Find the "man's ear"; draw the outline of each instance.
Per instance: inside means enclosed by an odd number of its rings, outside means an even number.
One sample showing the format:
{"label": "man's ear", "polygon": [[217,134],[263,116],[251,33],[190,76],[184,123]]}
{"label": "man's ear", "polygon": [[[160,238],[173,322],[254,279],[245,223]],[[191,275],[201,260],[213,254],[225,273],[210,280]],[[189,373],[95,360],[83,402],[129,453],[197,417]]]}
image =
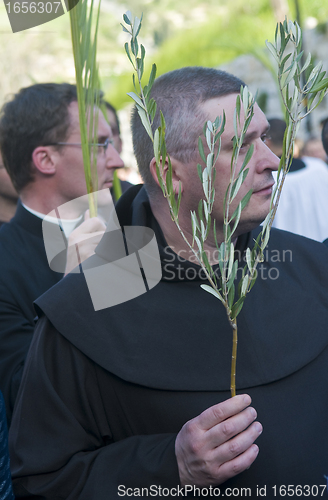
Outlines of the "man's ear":
{"label": "man's ear", "polygon": [[32,154],[32,160],[37,170],[43,174],[48,175],[52,175],[56,173],[55,151],[51,147],[47,146],[40,146],[35,148]]}
{"label": "man's ear", "polygon": [[[171,157],[172,173],[172,182],[174,191],[177,196],[181,185],[181,192],[183,192],[183,185],[182,180],[179,174],[180,170],[179,166],[180,162]],[[150,163],[150,171],[153,178],[158,186],[160,185],[157,175],[156,168],[156,161],[154,157]],[[168,170],[168,160],[166,157],[163,174],[166,181],[166,177]],[[160,168],[162,168],[162,159],[161,161]]]}

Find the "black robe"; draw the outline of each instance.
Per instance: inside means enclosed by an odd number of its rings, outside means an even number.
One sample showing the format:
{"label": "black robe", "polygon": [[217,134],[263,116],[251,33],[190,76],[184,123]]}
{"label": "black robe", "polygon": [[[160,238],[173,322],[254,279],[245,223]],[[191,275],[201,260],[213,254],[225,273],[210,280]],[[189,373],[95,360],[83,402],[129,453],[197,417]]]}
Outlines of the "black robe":
{"label": "black robe", "polygon": [[8,422],[10,420],[21,377],[25,358],[34,332],[36,314],[33,303],[36,299],[61,279],[63,275],[52,271],[49,267],[44,247],[42,231],[42,220],[25,209],[19,201],[16,213],[12,220],[1,227],[0,236],[0,389],[3,393],[6,406]]}
{"label": "black robe", "polygon": [[[224,308],[215,297],[200,289],[202,278],[198,267],[167,250],[161,230],[152,215],[145,191],[137,186],[124,195],[116,207],[123,225],[146,225],[155,229],[162,259],[163,279],[152,290],[128,302],[95,312],[82,274],[70,275],[36,302],[42,316],[37,326],[26,365],[10,432],[11,459],[15,492],[18,498],[101,500],[120,498],[125,491],[139,497],[144,487],[178,488],[179,479],[174,450],[175,437],[184,423],[209,407],[229,397],[232,334]],[[309,488],[325,484],[328,471],[328,334],[328,285],[327,248],[320,243],[274,229],[259,277],[238,318],[239,341],[237,363],[237,392],[250,394],[264,429],[257,441],[261,452],[250,469],[221,485],[221,495],[225,488],[249,488],[251,498],[258,497],[257,488],[266,488],[266,499],[280,498],[279,488],[284,485],[302,485],[305,497]],[[236,251],[241,252],[257,233],[255,231],[239,238]],[[106,264],[106,245],[100,242],[94,262]],[[173,489],[167,498],[177,498]]]}

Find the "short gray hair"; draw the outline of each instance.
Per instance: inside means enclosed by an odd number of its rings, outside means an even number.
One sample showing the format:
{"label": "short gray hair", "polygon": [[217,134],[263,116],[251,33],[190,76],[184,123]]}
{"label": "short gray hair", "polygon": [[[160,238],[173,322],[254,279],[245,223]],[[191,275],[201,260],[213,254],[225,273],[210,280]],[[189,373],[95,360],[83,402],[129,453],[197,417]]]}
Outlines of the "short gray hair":
{"label": "short gray hair", "polygon": [[[185,67],[162,75],[155,80],[151,93],[157,104],[157,110],[153,126],[153,131],[160,125],[159,109],[163,113],[166,123],[166,137],[167,153],[176,159],[187,163],[194,158],[198,150],[198,138],[202,133],[203,126],[207,118],[200,107],[205,101],[218,97],[240,92],[241,86],[246,85],[242,80],[226,72],[212,68],[200,67]],[[158,189],[149,169],[150,163],[154,156],[152,143],[140,120],[137,110],[133,109],[131,123],[134,153],[138,164],[139,170],[149,194]]]}

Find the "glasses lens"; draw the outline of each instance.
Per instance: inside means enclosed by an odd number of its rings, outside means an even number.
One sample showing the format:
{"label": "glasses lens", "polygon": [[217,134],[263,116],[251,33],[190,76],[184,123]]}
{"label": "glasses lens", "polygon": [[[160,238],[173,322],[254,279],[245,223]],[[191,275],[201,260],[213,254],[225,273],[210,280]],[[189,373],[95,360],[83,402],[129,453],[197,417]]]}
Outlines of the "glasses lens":
{"label": "glasses lens", "polygon": [[104,152],[106,153],[107,150],[110,142],[110,140],[108,137],[104,143]]}

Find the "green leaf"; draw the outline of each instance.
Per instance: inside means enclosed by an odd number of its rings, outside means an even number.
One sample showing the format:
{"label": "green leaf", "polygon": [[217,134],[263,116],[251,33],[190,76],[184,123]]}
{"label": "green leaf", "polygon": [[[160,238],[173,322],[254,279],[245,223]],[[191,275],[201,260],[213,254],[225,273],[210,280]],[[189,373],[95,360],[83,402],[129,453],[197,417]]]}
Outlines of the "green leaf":
{"label": "green leaf", "polygon": [[232,271],[230,276],[228,282],[227,286],[228,290],[229,291],[231,287],[234,282],[238,268],[238,261],[236,260],[233,265]]}
{"label": "green leaf", "polygon": [[120,23],[124,32],[129,33],[130,33],[128,29],[126,29],[126,27],[121,23]]}
{"label": "green leaf", "polygon": [[249,169],[247,169],[244,171],[239,173],[239,174],[233,185],[231,193],[230,202],[233,200],[238,193],[241,186],[245,180],[248,173]]}
{"label": "green leaf", "polygon": [[[151,139],[152,140],[153,140],[153,136],[150,124],[149,123],[146,112],[145,112],[144,108],[141,108],[138,104],[136,105],[139,116],[144,127],[147,132],[147,133]],[[128,94],[129,95],[132,93]]]}
{"label": "green leaf", "polygon": [[200,220],[201,229],[201,233],[202,241],[205,241],[205,237],[206,233],[205,226],[203,220]]}
{"label": "green leaf", "polygon": [[252,263],[251,252],[249,246],[246,250],[246,259],[247,265],[250,271],[252,271],[252,267],[253,267]]}
{"label": "green leaf", "polygon": [[245,208],[249,201],[252,195],[253,191],[252,188],[251,191],[250,189],[246,195],[245,195],[241,201],[241,210],[243,210]]}
{"label": "green leaf", "polygon": [[201,221],[203,218],[203,207],[202,200],[200,200],[198,204],[198,216]]}
{"label": "green leaf", "polygon": [[232,284],[229,290],[228,295],[228,306],[231,311],[233,304],[233,303],[235,296],[235,288],[234,284]]}
{"label": "green leaf", "polygon": [[181,181],[179,181],[179,188],[177,204],[177,212],[179,212],[181,202],[182,194],[182,188]]}
{"label": "green leaf", "polygon": [[126,23],[127,24],[131,26],[132,24],[132,15],[130,11],[128,10],[129,11],[125,11],[127,12],[123,14],[123,18]]}
{"label": "green leaf", "polygon": [[216,226],[216,221],[214,218],[213,225],[213,231],[215,243],[217,249],[219,249],[218,240],[217,242]]}
{"label": "green leaf", "polygon": [[235,319],[241,311],[242,309],[245,298],[246,297],[240,297],[238,301],[234,304],[231,310],[231,319]]}
{"label": "green leaf", "polygon": [[150,100],[148,106],[148,110],[152,123],[155,117],[157,108],[157,104],[153,98],[151,99]]}
{"label": "green leaf", "polygon": [[254,144],[251,144],[245,156],[241,170],[241,171],[245,169],[245,168],[249,162],[252,156],[254,149]]}
{"label": "green leaf", "polygon": [[247,111],[251,95],[250,94],[249,90],[247,86],[245,86],[243,88],[242,100],[243,102],[244,112],[245,118],[247,115]]}
{"label": "green leaf", "polygon": [[249,286],[249,292],[252,289],[255,284],[257,276],[256,277],[256,272],[251,279]]}
{"label": "green leaf", "polygon": [[[233,234],[237,228],[237,227],[239,223],[242,209],[241,206],[241,202],[240,202],[235,212],[234,211],[234,215],[236,212],[235,219],[232,231],[231,230],[231,235],[233,235]],[[231,220],[233,220],[234,216],[233,214]]]}
{"label": "green leaf", "polygon": [[242,210],[241,207],[241,202],[239,202],[237,207],[233,213],[229,221],[229,223],[233,221],[236,218],[240,218],[241,210]]}
{"label": "green leaf", "polygon": [[301,73],[302,73],[307,69],[311,62],[311,53],[308,53],[307,59],[306,60],[300,72]]}
{"label": "green leaf", "polygon": [[201,137],[199,137],[198,140],[198,146],[199,152],[202,160],[206,165],[206,157],[205,155],[203,143]]}
{"label": "green leaf", "polygon": [[311,88],[311,92],[316,92],[327,89],[328,87],[328,78],[325,78],[319,83],[315,85]]}
{"label": "green leaf", "polygon": [[199,254],[201,254],[203,250],[203,248],[201,242],[197,236],[195,235],[194,237],[198,248]]}
{"label": "green leaf", "polygon": [[149,79],[148,86],[150,88],[151,88],[153,84],[156,77],[156,74],[157,68],[155,63],[153,63]]}
{"label": "green leaf", "polygon": [[160,155],[159,138],[159,131],[160,130],[156,129],[154,135],[154,144],[153,146],[155,158],[156,161],[159,165],[160,159]]}
{"label": "green leaf", "polygon": [[266,40],[266,42],[265,42],[268,49],[278,64],[279,64],[279,58],[276,52],[276,50],[272,43],[271,43]]}
{"label": "green leaf", "polygon": [[262,249],[264,250],[268,243],[270,235],[270,231],[268,226],[267,229],[266,229],[263,241],[261,245]]}
{"label": "green leaf", "polygon": [[143,45],[142,44],[140,45],[141,51],[141,58],[142,62],[144,61],[145,57],[145,49]]}
{"label": "green leaf", "polygon": [[222,302],[224,302],[224,300],[219,291],[215,290],[210,286],[205,284],[202,284],[200,285],[202,289],[211,294]]}
{"label": "green leaf", "polygon": [[230,249],[228,263],[228,269],[227,278],[228,280],[231,274],[232,270],[232,269],[234,262],[234,246],[232,242],[230,245]]}
{"label": "green leaf", "polygon": [[146,109],[141,99],[137,94],[133,92],[130,92],[126,94],[131,97],[143,110],[147,110]]}
{"label": "green leaf", "polygon": [[288,74],[286,79],[283,84],[283,87],[288,85],[294,77],[295,74],[297,69],[297,65],[296,60],[293,64],[292,68]]}
{"label": "green leaf", "polygon": [[203,200],[203,207],[205,216],[205,220],[207,221],[209,216],[209,212],[208,207],[206,200]]}
{"label": "green leaf", "polygon": [[238,133],[237,118],[237,112],[235,108],[233,117],[234,133],[236,138],[238,137]]}
{"label": "green leaf", "polygon": [[242,281],[241,290],[241,295],[244,296],[246,292],[248,284],[248,275],[245,275]]}
{"label": "green leaf", "polygon": [[212,268],[209,263],[206,252],[204,251],[203,250],[201,257],[204,264],[208,273],[210,276],[213,275],[213,271]]}
{"label": "green leaf", "polygon": [[197,164],[197,169],[198,175],[200,179],[201,182],[202,180],[202,166],[199,164]]}
{"label": "green leaf", "polygon": [[136,16],[135,18],[135,22],[133,26],[133,37],[136,39],[140,31],[141,27],[141,19],[139,20]]}
{"label": "green leaf", "polygon": [[[284,67],[287,61],[291,56],[291,54],[287,54],[284,58],[279,65],[280,67],[280,72],[283,73],[284,71]],[[289,69],[285,70],[288,71],[288,70]]]}
{"label": "green leaf", "polygon": [[241,101],[240,103],[241,98],[240,100],[240,96],[238,93],[236,100],[236,112],[238,117],[240,117]]}
{"label": "green leaf", "polygon": [[195,211],[191,211],[191,219],[192,227],[193,239],[197,234],[197,230],[199,230],[199,226]]}

